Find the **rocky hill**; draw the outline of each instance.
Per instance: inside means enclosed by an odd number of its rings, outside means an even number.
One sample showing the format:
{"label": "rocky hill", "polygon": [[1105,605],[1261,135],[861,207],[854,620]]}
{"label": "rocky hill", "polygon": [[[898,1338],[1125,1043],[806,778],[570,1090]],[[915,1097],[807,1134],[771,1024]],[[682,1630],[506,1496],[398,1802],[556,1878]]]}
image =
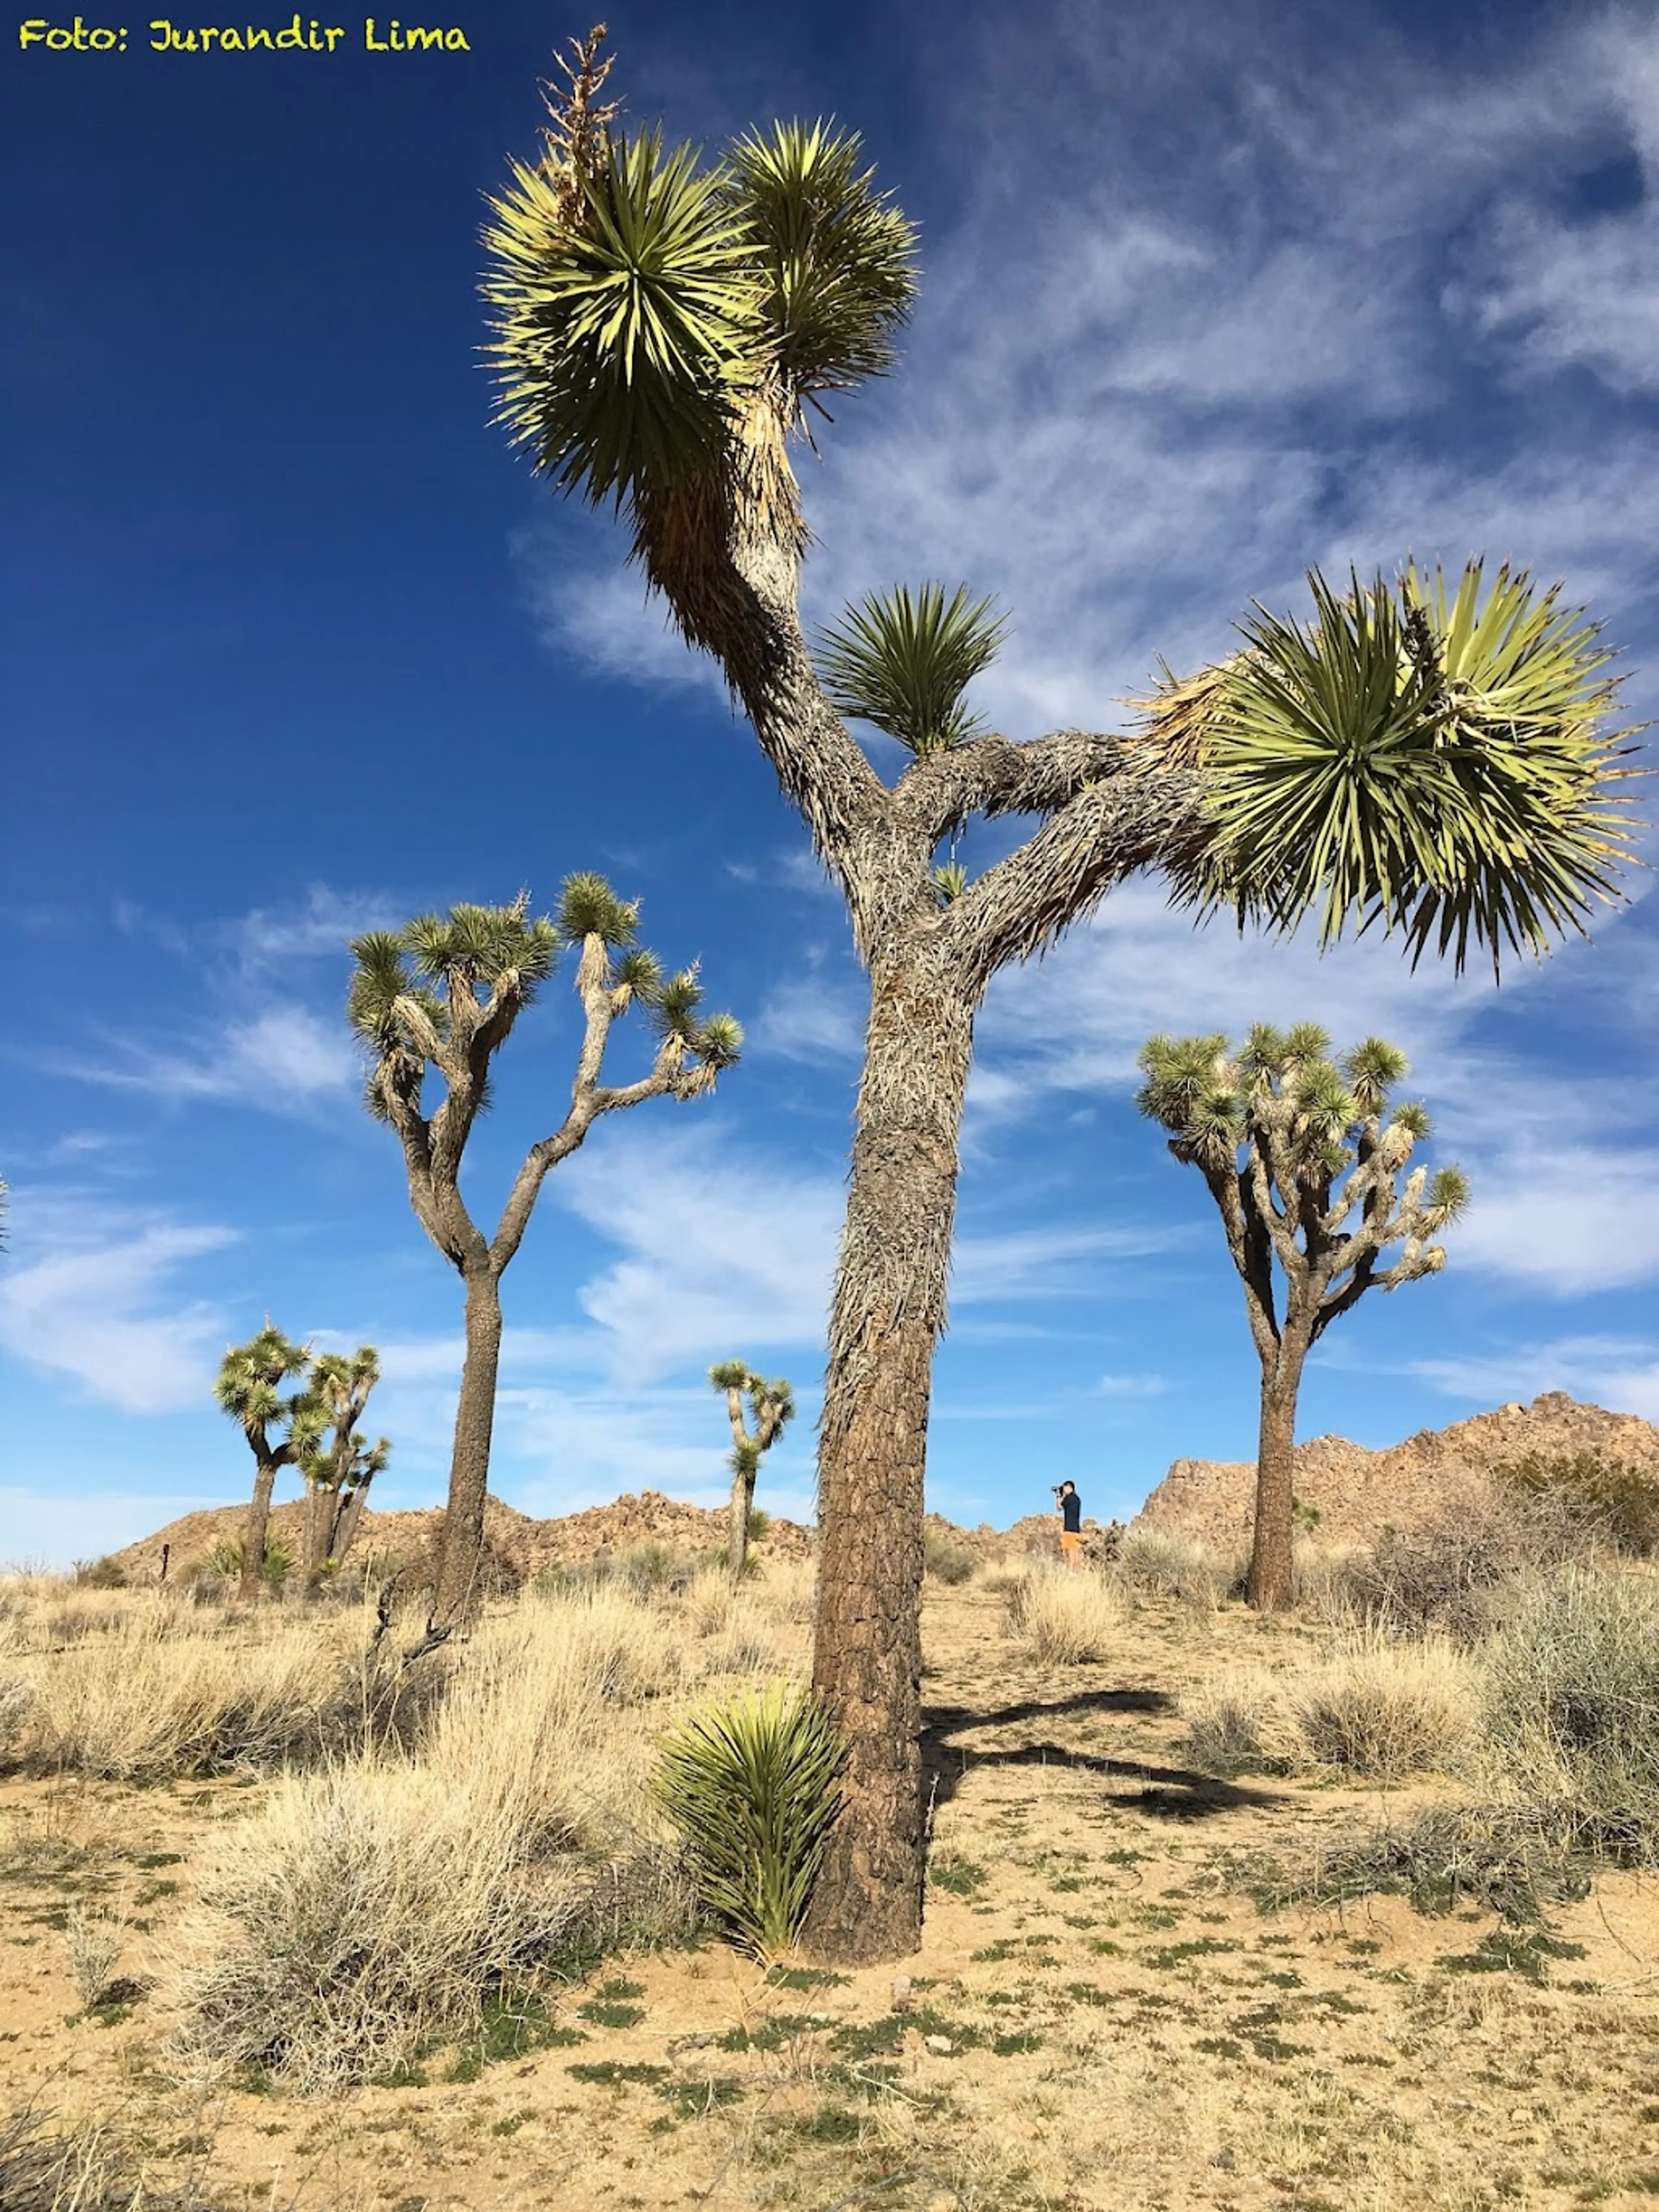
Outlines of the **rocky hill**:
{"label": "rocky hill", "polygon": [[[1634,1416],[1615,1414],[1557,1392],[1540,1395],[1528,1407],[1515,1402],[1437,1431],[1423,1431],[1391,1449],[1370,1449],[1328,1434],[1296,1447],[1295,1491],[1299,1503],[1318,1510],[1320,1538],[1342,1543],[1372,1540],[1386,1523],[1403,1528],[1424,1518],[1456,1486],[1482,1481],[1492,1468],[1536,1454],[1551,1457],[1589,1452],[1648,1471],[1659,1481],[1659,1428]],[[1180,1459],[1147,1498],[1136,1524],[1182,1531],[1231,1545],[1249,1535],[1253,1522],[1254,1464]]]}
{"label": "rocky hill", "polygon": [[[726,1543],[726,1519],[724,1509],[701,1509],[649,1490],[574,1514],[546,1520],[532,1519],[493,1497],[486,1500],[485,1537],[489,1563],[505,1580],[518,1583],[545,1570],[654,1542],[684,1554],[714,1551]],[[164,1547],[173,1575],[222,1543],[240,1540],[247,1508],[240,1504],[191,1512],[111,1557],[131,1585],[161,1579]],[[440,1508],[421,1510],[364,1513],[351,1559],[414,1565],[423,1557],[441,1516]],[[772,1520],[763,1542],[775,1556],[804,1557],[811,1542],[808,1530],[787,1520]],[[270,1534],[299,1555],[302,1504],[292,1500],[272,1510]]]}
{"label": "rocky hill", "polygon": [[[1426,1430],[1388,1449],[1370,1449],[1335,1436],[1319,1437],[1297,1447],[1295,1488],[1299,1502],[1317,1510],[1321,1539],[1340,1542],[1369,1540],[1386,1524],[1404,1528],[1425,1516],[1457,1486],[1481,1480],[1491,1468],[1538,1453],[1550,1457],[1589,1452],[1659,1474],[1659,1427],[1551,1392],[1524,1406],[1515,1402],[1437,1431]],[[486,1545],[489,1562],[504,1582],[519,1583],[544,1570],[654,1542],[680,1553],[712,1553],[725,1547],[726,1511],[685,1504],[649,1490],[572,1515],[538,1521],[492,1498],[486,1504]],[[1255,1464],[1177,1459],[1142,1508],[1136,1524],[1184,1531],[1226,1546],[1249,1536],[1252,1521]],[[238,1504],[189,1513],[112,1557],[130,1583],[161,1578],[164,1547],[171,1575],[242,1533],[246,1507]],[[424,1556],[440,1515],[434,1510],[365,1514],[354,1558],[414,1565]],[[929,1528],[986,1558],[1054,1548],[1057,1522],[1050,1513],[1026,1516],[1003,1533],[984,1525],[968,1532],[930,1514]],[[788,1521],[773,1520],[764,1542],[774,1556],[803,1557],[811,1547],[811,1531]],[[296,1500],[274,1510],[271,1531],[298,1555],[301,1507]],[[1109,1547],[1112,1534],[1087,1522],[1094,1550]]]}

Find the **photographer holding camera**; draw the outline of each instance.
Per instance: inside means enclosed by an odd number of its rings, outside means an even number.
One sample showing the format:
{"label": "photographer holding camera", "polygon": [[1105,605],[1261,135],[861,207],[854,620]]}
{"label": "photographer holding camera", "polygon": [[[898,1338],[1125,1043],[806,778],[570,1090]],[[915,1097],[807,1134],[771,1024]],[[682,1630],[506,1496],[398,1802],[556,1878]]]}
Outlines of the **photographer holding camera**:
{"label": "photographer holding camera", "polygon": [[1060,1545],[1063,1559],[1068,1569],[1077,1571],[1082,1565],[1081,1500],[1073,1483],[1068,1480],[1055,1486],[1053,1492],[1062,1522]]}

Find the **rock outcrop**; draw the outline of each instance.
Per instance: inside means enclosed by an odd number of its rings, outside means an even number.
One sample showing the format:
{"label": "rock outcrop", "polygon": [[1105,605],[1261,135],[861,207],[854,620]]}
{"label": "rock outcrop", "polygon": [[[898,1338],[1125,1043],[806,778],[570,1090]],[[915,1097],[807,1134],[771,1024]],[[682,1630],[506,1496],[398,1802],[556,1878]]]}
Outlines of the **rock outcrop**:
{"label": "rock outcrop", "polygon": [[[1328,1434],[1296,1447],[1295,1490],[1298,1503],[1317,1511],[1319,1538],[1340,1543],[1372,1540],[1386,1524],[1404,1528],[1427,1517],[1453,1488],[1485,1480],[1492,1468],[1535,1455],[1554,1457],[1590,1453],[1650,1472],[1659,1483],[1659,1428],[1634,1416],[1617,1414],[1556,1392],[1542,1395],[1527,1407],[1515,1402],[1437,1431],[1424,1430],[1395,1447],[1374,1450]],[[1182,1531],[1219,1544],[1235,1544],[1249,1534],[1253,1521],[1255,1463],[1178,1459],[1146,1502],[1136,1524]]]}

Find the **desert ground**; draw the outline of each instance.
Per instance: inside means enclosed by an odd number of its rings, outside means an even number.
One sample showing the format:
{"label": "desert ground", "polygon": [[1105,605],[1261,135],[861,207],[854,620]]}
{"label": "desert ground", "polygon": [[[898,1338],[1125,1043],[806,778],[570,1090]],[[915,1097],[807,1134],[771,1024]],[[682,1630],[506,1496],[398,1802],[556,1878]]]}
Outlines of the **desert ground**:
{"label": "desert ground", "polygon": [[[485,2011],[371,2079],[307,2079],[207,2049],[190,2028],[241,1940],[224,1881],[285,1792],[370,1787],[361,1748],[283,1764],[248,1751],[195,1772],[159,1717],[148,1740],[99,1709],[123,1674],[141,1698],[143,1639],[210,1637],[231,1665],[294,1634],[293,1607],[190,1604],[175,1594],[15,1583],[9,1601],[8,1685],[82,1668],[78,1691],[54,1691],[55,1759],[37,1747],[0,1784],[0,2069],[14,2131],[0,2158],[0,2201],[15,2207],[351,2208],[351,2212],[501,2212],[530,2207],[866,2208],[1334,2208],[1632,2205],[1659,2195],[1659,1881],[1616,1866],[1505,1917],[1476,1883],[1417,1895],[1332,1879],[1350,1852],[1469,1792],[1462,1752],[1410,1781],[1370,1780],[1332,1762],[1226,1776],[1194,1761],[1192,1714],[1215,1679],[1293,1684],[1354,1646],[1354,1632],[1316,1594],[1293,1615],[1264,1621],[1211,1583],[1176,1595],[1089,1571],[1089,1656],[1044,1653],[1029,1610],[1060,1578],[1042,1563],[980,1561],[957,1583],[929,1577],[925,1617],[932,1844],[925,1947],[907,1963],[848,1973],[744,1956],[714,1934],[611,1942],[578,1967],[507,1978]],[[811,1567],[762,1549],[759,1574],[731,1601],[709,1577],[628,1594],[622,1630],[646,1655],[567,1760],[596,1760],[595,1793],[635,1788],[654,1741],[688,1701],[805,1667]],[[510,1638],[536,1612],[541,1637],[594,1593],[530,1593],[496,1603],[483,1632]],[[371,1613],[338,1599],[298,1626],[343,1651],[371,1629]],[[282,1946],[283,1933],[250,1922],[252,1943]],[[341,1889],[339,1918],[371,1909]]]}

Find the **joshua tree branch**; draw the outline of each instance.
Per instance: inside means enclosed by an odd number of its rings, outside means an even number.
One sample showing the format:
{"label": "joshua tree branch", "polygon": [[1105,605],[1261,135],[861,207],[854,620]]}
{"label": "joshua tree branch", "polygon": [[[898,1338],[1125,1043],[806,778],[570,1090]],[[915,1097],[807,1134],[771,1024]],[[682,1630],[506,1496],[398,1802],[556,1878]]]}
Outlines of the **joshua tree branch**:
{"label": "joshua tree branch", "polygon": [[962,745],[926,756],[908,768],[894,792],[895,818],[925,833],[930,844],[963,824],[975,813],[994,816],[1008,813],[1054,814],[1089,787],[1119,774],[1127,761],[1125,741],[1119,737],[1067,729],[1030,742],[1016,743],[1000,734],[988,734]]}
{"label": "joshua tree branch", "polygon": [[861,949],[868,955],[868,939],[860,927],[862,896],[851,863],[852,843],[859,829],[885,816],[890,796],[825,696],[817,678],[799,617],[799,554],[805,542],[804,528],[749,531],[732,512],[730,491],[722,490],[720,514],[698,519],[695,564],[682,569],[662,548],[670,534],[653,529],[653,517],[641,516],[641,543],[650,580],[664,592],[689,640],[714,655],[746,712],[785,793],[808,824],[817,851],[848,896]]}
{"label": "joshua tree branch", "polygon": [[1229,1249],[1246,1293],[1247,1311],[1254,1342],[1263,1362],[1274,1358],[1280,1337],[1273,1289],[1271,1247],[1249,1205],[1249,1185],[1231,1164],[1200,1158],[1197,1162],[1221,1213]]}
{"label": "joshua tree branch", "polygon": [[1198,807],[1201,785],[1196,774],[1141,775],[1125,771],[1081,790],[1022,846],[975,881],[944,915],[940,937],[963,963],[971,989],[977,996],[1003,964],[1042,951],[1069,925],[1087,914],[1112,886],[1140,867],[1164,860],[1206,835]]}

